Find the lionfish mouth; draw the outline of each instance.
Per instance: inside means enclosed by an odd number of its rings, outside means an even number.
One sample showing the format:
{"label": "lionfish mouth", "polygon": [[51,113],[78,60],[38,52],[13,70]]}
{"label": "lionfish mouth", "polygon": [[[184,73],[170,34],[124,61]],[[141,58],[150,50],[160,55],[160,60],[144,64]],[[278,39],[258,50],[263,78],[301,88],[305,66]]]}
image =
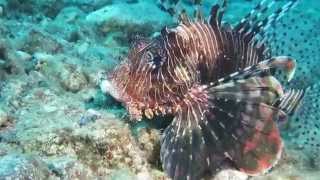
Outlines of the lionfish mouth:
{"label": "lionfish mouth", "polygon": [[263,31],[278,20],[283,15],[296,4],[297,0],[290,0],[287,4],[274,11],[270,16],[265,16],[272,6],[263,1],[259,4],[234,27],[226,23],[222,23],[222,19],[226,6],[226,0],[221,5],[217,4],[212,7],[210,20],[206,21],[200,15],[192,22],[183,12],[180,17],[180,24],[174,29],[163,28],[160,36],[151,41],[144,39],[137,41],[128,56],[127,60],[114,71],[110,79],[102,82],[101,87],[116,99],[124,103],[133,119],[140,119],[144,116],[152,118],[158,112],[174,115],[174,119],[165,130],[162,138],[160,155],[164,170],[172,179],[200,179],[208,173],[214,174],[224,168],[233,168],[252,176],[263,174],[273,167],[280,159],[283,148],[283,144],[277,123],[282,121],[295,112],[304,94],[304,90],[294,90],[284,91],[278,79],[285,77],[290,81],[293,77],[296,65],[294,60],[286,56],[270,57],[267,40]]}
{"label": "lionfish mouth", "polygon": [[121,95],[117,87],[117,86],[114,85],[111,80],[109,80],[105,79],[107,80],[102,80],[100,84],[100,88],[102,91],[103,92],[110,95],[118,101],[124,103],[125,103],[125,100],[123,99],[124,95],[122,93]]}

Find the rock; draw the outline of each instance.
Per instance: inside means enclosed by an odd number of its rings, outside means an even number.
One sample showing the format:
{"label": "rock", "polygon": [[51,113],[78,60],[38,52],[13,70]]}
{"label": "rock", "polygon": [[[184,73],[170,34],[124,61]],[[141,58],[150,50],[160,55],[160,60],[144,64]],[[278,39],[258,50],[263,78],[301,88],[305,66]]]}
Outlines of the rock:
{"label": "rock", "polygon": [[7,113],[1,109],[0,110],[0,129],[1,131],[1,127],[7,126],[6,125],[9,121],[10,118],[9,117]]}
{"label": "rock", "polygon": [[78,54],[82,55],[88,50],[89,46],[90,45],[86,42],[84,43],[82,43],[79,47],[78,45],[77,50]]}
{"label": "rock", "polygon": [[105,168],[110,169],[118,169],[125,168],[130,169],[131,173],[143,172],[148,169],[145,158],[137,146],[134,138],[132,137],[131,132],[128,126],[118,121],[110,120],[104,118],[94,123],[88,124],[85,129],[78,129],[71,135],[70,140],[75,146],[74,148],[79,159],[87,165],[93,168],[98,172],[105,173]]}
{"label": "rock", "polygon": [[160,164],[161,164],[159,156],[160,152],[160,137],[161,139],[160,133],[158,130],[154,129],[150,129],[142,128],[144,129],[140,129],[138,133],[138,141],[141,149],[145,154],[145,156],[150,164],[157,166]]}
{"label": "rock", "polygon": [[[153,24],[157,26],[164,24],[169,24],[172,20],[170,16],[167,15],[163,12],[154,4],[147,1],[139,1],[139,3],[132,4],[124,3],[117,3],[110,5],[104,7],[87,15],[86,20],[91,23],[95,23],[100,24],[109,21],[114,20],[122,22],[130,22],[134,24],[141,24],[148,23]],[[149,16],[145,16],[146,13]]]}
{"label": "rock", "polygon": [[8,49],[10,49],[10,46],[9,48],[7,43],[9,42],[5,39],[0,39],[0,62],[1,60],[0,64],[0,68],[1,66],[3,67],[7,65],[8,63]]}
{"label": "rock", "polygon": [[88,78],[84,72],[79,69],[75,69],[74,67],[70,66],[68,66],[60,75],[62,85],[65,89],[66,90],[75,93],[81,90],[88,85]]}
{"label": "rock", "polygon": [[4,60],[0,59],[0,66],[4,66],[6,62]]}
{"label": "rock", "polygon": [[1,166],[0,171],[0,179],[46,179],[50,176],[50,172],[46,165],[43,161],[39,160],[39,158],[31,156],[20,154],[15,154],[13,153],[0,157],[0,162]]}
{"label": "rock", "polygon": [[122,170],[117,170],[112,172],[110,175],[110,179],[113,180],[124,180],[122,179],[131,180],[135,180],[136,178],[134,174],[127,169],[120,169]]}
{"label": "rock", "polygon": [[76,6],[87,12],[97,9],[98,9],[104,6],[112,4],[114,0],[63,0],[65,4],[65,5],[72,6]]}
{"label": "rock", "polygon": [[84,165],[76,159],[71,157],[65,156],[67,157],[62,156],[62,157],[55,158],[51,159],[53,158],[47,160],[48,166],[50,170],[57,178],[62,179],[94,179],[94,174],[90,168]]}
{"label": "rock", "polygon": [[77,7],[73,6],[69,6],[61,10],[57,16],[55,17],[55,21],[58,22],[60,22],[65,25],[66,24],[74,23],[79,20],[83,19],[85,17],[85,13]]}
{"label": "rock", "polygon": [[36,60],[44,62],[52,61],[54,60],[54,56],[52,54],[40,52],[36,52],[38,53],[34,53],[33,56]]}
{"label": "rock", "polygon": [[100,118],[101,118],[101,114],[98,112],[92,109],[89,109],[81,118],[79,122],[79,125],[82,126],[83,126],[91,122],[93,122]]}
{"label": "rock", "polygon": [[[123,169],[127,169],[134,176],[141,172],[149,172],[149,167],[147,161],[132,135],[128,125],[121,121],[113,114],[104,111],[89,110],[98,115],[96,121],[92,121],[81,128],[78,123],[81,116],[86,113],[81,96],[70,93],[61,93],[45,88],[32,88],[27,96],[21,96],[21,103],[27,103],[16,110],[16,114],[20,114],[15,128],[10,131],[11,136],[2,140],[2,143],[14,142],[13,144],[19,144],[19,149],[26,153],[40,153],[44,159],[49,165],[50,169],[57,178],[73,179],[78,177],[86,179],[91,179],[98,176],[104,179],[110,179],[112,172]],[[51,107],[55,107],[54,111],[49,110],[44,106]]]}
{"label": "rock", "polygon": [[23,51],[17,51],[15,52],[17,57],[18,61],[21,61],[22,62],[31,60],[32,56],[30,54]]}
{"label": "rock", "polygon": [[94,38],[94,33],[95,35],[94,29],[93,29],[89,26],[83,22],[85,18],[85,15],[83,11],[76,7],[67,7],[63,9],[62,9],[54,20],[48,21],[44,27],[45,31],[49,33],[55,37],[59,38],[61,42],[65,41],[69,43],[76,43],[81,40],[90,39]]}
{"label": "rock", "polygon": [[147,172],[141,172],[137,174],[136,177],[137,180],[145,180],[152,179],[151,173]]}
{"label": "rock", "polygon": [[214,179],[212,180],[246,180],[248,179],[248,175],[246,175],[246,174],[239,171],[233,170],[224,170],[220,172],[214,177]]}
{"label": "rock", "polygon": [[4,6],[0,4],[0,17],[4,15]]}
{"label": "rock", "polygon": [[[171,16],[164,12],[159,9],[155,3],[150,3],[147,1],[140,1],[137,3],[132,4],[124,3],[116,3],[102,8],[87,15],[86,20],[88,23],[93,24],[99,29],[100,33],[105,34],[112,35],[112,39],[116,40],[118,44],[122,45],[127,44],[129,40],[133,40],[134,36],[139,35],[145,36],[149,36],[156,31],[159,31],[163,26],[172,22]],[[121,32],[120,34],[116,32]],[[148,14],[147,16],[144,14]]]}
{"label": "rock", "polygon": [[34,67],[32,67],[36,70],[43,70],[47,68],[49,62],[55,61],[54,60],[54,56],[46,53],[35,53],[33,56],[33,63]]}
{"label": "rock", "polygon": [[6,132],[14,127],[15,120],[13,116],[12,118],[12,114],[7,111],[9,110],[4,110],[8,108],[2,108],[0,104],[0,144],[1,142],[1,132]]}
{"label": "rock", "polygon": [[32,15],[37,13],[38,15],[50,17],[50,18],[54,18],[61,9],[63,8],[63,4],[62,0],[45,0],[47,1],[39,0],[26,0],[22,1],[16,0],[10,0],[7,5],[9,10],[16,16],[18,15],[22,16],[26,14],[28,15]]}
{"label": "rock", "polygon": [[25,40],[23,45],[22,50],[28,53],[32,54],[36,52],[44,52],[54,54],[63,50],[63,44],[53,37],[46,33],[42,31],[33,29],[28,33],[28,35]]}
{"label": "rock", "polygon": [[14,50],[10,40],[5,38],[6,39],[1,39],[1,36],[0,38],[0,80],[1,78],[1,74],[11,75],[15,75],[20,73],[23,72],[23,66],[19,54],[16,53],[18,52]]}

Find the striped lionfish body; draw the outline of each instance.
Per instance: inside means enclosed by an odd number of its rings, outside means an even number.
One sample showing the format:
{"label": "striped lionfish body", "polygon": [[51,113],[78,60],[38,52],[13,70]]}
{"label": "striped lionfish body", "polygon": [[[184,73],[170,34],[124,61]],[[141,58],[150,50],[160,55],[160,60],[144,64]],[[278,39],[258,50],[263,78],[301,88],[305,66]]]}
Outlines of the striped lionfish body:
{"label": "striped lionfish body", "polygon": [[110,86],[110,92],[115,98],[124,103],[133,119],[150,118],[159,115],[173,115],[174,119],[169,126],[165,129],[161,144],[161,158],[164,170],[172,179],[198,179],[207,174],[212,174],[227,166],[237,169],[250,175],[258,175],[264,173],[276,164],[281,154],[283,146],[277,125],[294,111],[303,95],[303,91],[295,90],[285,92],[274,75],[278,70],[286,73],[288,80],[292,78],[295,67],[295,61],[285,56],[275,57],[270,57],[263,33],[264,28],[276,20],[295,4],[295,0],[290,2],[270,16],[260,19],[270,6],[263,1],[239,23],[235,27],[221,22],[226,3],[213,6],[210,19],[205,22],[200,16],[192,22],[184,13],[180,17],[181,23],[174,29],[164,28],[159,36],[151,40],[146,39],[136,42],[127,58],[111,75],[111,79],[106,85]]}

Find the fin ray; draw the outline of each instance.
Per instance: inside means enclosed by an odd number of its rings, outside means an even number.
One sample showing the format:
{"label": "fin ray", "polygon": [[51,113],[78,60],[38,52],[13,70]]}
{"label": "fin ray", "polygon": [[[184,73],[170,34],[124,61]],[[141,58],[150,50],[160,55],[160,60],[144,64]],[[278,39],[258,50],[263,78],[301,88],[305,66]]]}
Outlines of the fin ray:
{"label": "fin ray", "polygon": [[282,152],[282,143],[279,132],[275,122],[281,113],[278,109],[261,102],[255,102],[237,101],[232,99],[206,98],[207,96],[214,97],[214,93],[201,88],[191,91],[192,95],[186,97],[183,104],[177,113],[171,125],[165,130],[161,145],[161,159],[165,170],[171,178],[176,179],[198,179],[208,172],[214,173],[218,170],[229,165],[224,161],[228,160],[233,162],[236,168],[250,175],[257,175],[265,172],[276,164]]}

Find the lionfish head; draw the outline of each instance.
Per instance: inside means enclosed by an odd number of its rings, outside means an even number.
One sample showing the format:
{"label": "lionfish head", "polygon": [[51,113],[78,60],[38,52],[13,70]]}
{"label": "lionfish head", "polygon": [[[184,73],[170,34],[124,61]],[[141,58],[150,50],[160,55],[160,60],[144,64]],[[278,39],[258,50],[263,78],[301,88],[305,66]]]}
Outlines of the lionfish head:
{"label": "lionfish head", "polygon": [[[133,108],[136,111],[140,111],[141,108],[153,103],[153,101],[150,94],[150,90],[157,88],[156,82],[157,80],[156,75],[159,70],[163,64],[166,60],[166,55],[162,49],[162,44],[160,38],[156,38],[151,40],[147,39],[140,39],[135,41],[130,50],[127,57],[108,75],[108,79],[102,85],[106,92],[113,96],[117,100],[125,104],[129,111]],[[136,112],[140,116],[141,112]]]}

